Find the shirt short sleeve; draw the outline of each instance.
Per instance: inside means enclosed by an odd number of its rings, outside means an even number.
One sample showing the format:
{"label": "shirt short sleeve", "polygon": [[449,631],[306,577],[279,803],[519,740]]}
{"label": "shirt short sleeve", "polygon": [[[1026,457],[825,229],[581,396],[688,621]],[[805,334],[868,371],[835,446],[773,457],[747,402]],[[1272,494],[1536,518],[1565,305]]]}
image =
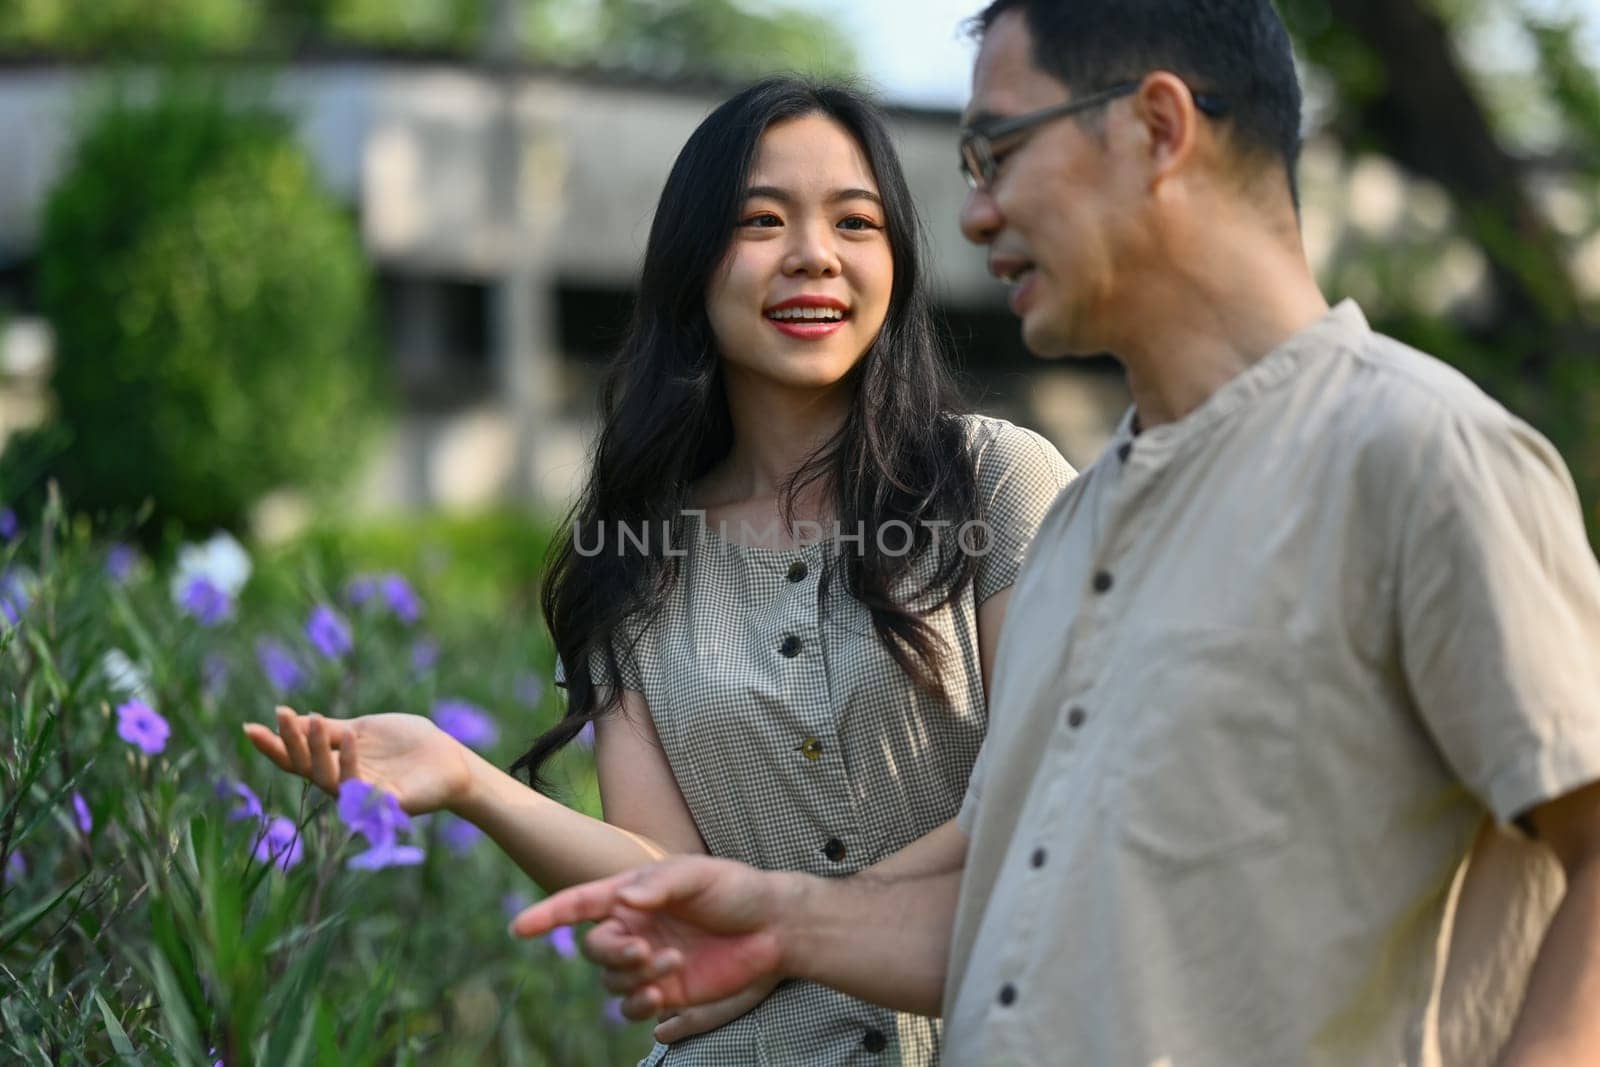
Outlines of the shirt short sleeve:
{"label": "shirt short sleeve", "polygon": [[1531,808],[1600,778],[1600,575],[1570,475],[1554,448],[1532,428],[1497,409],[1442,413],[1414,468],[1396,585],[1403,667],[1417,707],[1450,766],[1503,823],[1511,823]]}
{"label": "shirt short sleeve", "polygon": [[975,600],[980,603],[1013,584],[1034,535],[1056,497],[1077,474],[1050,442],[1037,433],[996,418],[980,420],[974,438],[975,466],[981,516],[989,535],[974,578]]}

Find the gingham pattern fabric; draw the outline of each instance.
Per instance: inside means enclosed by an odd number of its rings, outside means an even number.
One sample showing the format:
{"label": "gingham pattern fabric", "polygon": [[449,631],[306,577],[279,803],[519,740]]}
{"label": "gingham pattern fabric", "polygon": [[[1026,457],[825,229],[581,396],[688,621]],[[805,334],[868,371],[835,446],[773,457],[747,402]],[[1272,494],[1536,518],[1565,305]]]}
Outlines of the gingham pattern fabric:
{"label": "gingham pattern fabric", "polygon": [[[799,870],[826,877],[853,875],[956,816],[987,725],[976,626],[976,605],[1012,584],[1033,531],[1074,472],[1043,437],[999,419],[971,416],[967,439],[975,458],[983,520],[995,536],[961,600],[930,618],[950,650],[944,667],[948,705],[919,692],[877,639],[867,610],[844,591],[837,573],[822,590],[822,574],[846,543],[817,542],[791,552],[737,545],[695,518],[683,569],[660,613],[640,627],[631,655],[621,655],[625,685],[643,694],[684,797],[710,853],[767,869]],[[806,1064],[845,1065],[931,1064],[938,1060],[939,1022],[882,1009],[815,984],[790,981],[754,1011],[712,1032],[653,1049],[644,1064],[703,1067]],[[898,546],[900,534],[886,534],[885,545]]]}

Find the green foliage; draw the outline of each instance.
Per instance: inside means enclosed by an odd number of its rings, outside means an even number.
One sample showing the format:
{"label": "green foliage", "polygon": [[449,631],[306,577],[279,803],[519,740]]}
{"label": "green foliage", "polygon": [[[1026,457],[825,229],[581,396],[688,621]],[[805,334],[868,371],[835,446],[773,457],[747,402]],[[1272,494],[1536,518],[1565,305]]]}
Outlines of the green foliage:
{"label": "green foliage", "polygon": [[[831,76],[855,72],[857,58],[849,41],[828,23],[784,4],[748,3],[741,0],[504,0],[509,28],[500,25],[499,0],[171,0],[154,5],[137,0],[0,0],[0,46],[46,48],[63,51],[146,55],[160,51],[190,53],[282,48],[319,41],[471,53],[489,45],[502,52],[560,65],[604,65],[662,75],[703,74],[741,78],[783,69]],[[511,42],[498,39],[502,32],[516,36]]]}
{"label": "green foliage", "polygon": [[782,5],[763,5],[761,11],[732,0],[595,0],[587,4],[547,0],[526,9],[535,29],[527,36],[537,57],[555,61],[581,60],[666,74],[709,72],[745,78],[778,69],[798,70],[821,75],[846,75],[856,70],[857,58],[848,40],[824,20]]}
{"label": "green foliage", "polygon": [[[0,870],[24,855],[0,891],[0,1062],[273,1065],[480,1064],[580,1065],[631,1062],[649,1047],[648,1027],[613,1027],[592,968],[559,957],[548,942],[516,942],[505,933],[507,896],[536,897],[529,880],[484,838],[457,854],[441,840],[449,817],[433,816],[421,829],[424,864],[372,872],[346,868],[355,845],[323,794],[276,770],[243,740],[241,722],[268,721],[278,697],[257,662],[256,641],[270,637],[290,647],[308,671],[291,702],[341,717],[381,711],[427,712],[439,698],[469,699],[500,719],[502,740],[484,754],[503,767],[558,713],[556,693],[546,684],[553,656],[536,617],[519,609],[520,593],[490,603],[483,576],[522,574],[525,550],[541,556],[547,529],[510,518],[406,530],[398,526],[341,539],[332,529],[257,561],[234,620],[208,629],[175,607],[167,575],[146,561],[119,581],[107,576],[105,543],[53,506],[0,560],[0,574],[20,577],[29,592],[17,626],[0,623]],[[422,620],[409,625],[377,604],[356,608],[337,595],[354,566],[389,565],[399,558],[429,561],[411,576],[424,604]],[[253,786],[269,815],[288,816],[300,829],[305,858],[285,871],[256,857],[257,821],[232,817],[239,800],[216,790],[219,779]],[[163,752],[146,755],[117,735],[115,710],[138,684],[172,728]],[[336,662],[318,656],[299,634],[313,603],[334,602],[353,625],[354,650]],[[575,748],[561,758],[568,787],[592,809],[595,783],[589,755]],[[442,646],[436,667],[414,666],[412,645],[427,636]],[[73,794],[84,797],[94,825],[79,829]],[[128,656],[138,680],[106,661],[114,650]],[[378,561],[363,555],[369,543],[394,554]]]}
{"label": "green foliage", "polygon": [[62,425],[70,434],[56,471],[72,498],[84,507],[130,509],[150,497],[160,514],[201,525],[236,525],[257,497],[280,486],[331,486],[348,470],[378,411],[367,268],[353,225],[319,184],[284,120],[259,108],[230,106],[216,93],[172,84],[148,107],[117,99],[95,117],[47,207],[40,244],[40,302],[59,339],[52,385]]}
{"label": "green foliage", "polygon": [[145,0],[0,0],[0,46],[47,46],[69,52],[116,50],[126,52],[147,52],[157,48],[240,48],[254,40],[262,30],[262,6],[250,0],[162,0],[156,4]]}

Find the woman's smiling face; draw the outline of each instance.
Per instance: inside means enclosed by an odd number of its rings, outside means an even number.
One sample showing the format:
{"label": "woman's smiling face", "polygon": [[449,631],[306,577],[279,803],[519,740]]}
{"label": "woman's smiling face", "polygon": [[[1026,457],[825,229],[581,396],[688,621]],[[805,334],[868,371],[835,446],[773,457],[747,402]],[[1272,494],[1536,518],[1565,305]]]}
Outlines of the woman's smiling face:
{"label": "woman's smiling face", "polygon": [[841,124],[819,113],[771,124],[761,139],[739,210],[739,223],[706,297],[709,320],[728,373],[799,389],[826,389],[843,380],[871,346],[886,319],[893,283],[894,267],[878,185],[861,145]]}

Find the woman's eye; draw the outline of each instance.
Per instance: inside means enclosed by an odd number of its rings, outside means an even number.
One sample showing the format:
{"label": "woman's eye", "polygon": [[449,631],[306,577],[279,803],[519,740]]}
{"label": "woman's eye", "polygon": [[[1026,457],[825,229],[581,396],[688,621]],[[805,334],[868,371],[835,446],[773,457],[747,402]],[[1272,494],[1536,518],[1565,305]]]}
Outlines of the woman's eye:
{"label": "woman's eye", "polygon": [[880,225],[872,219],[862,216],[852,216],[843,220],[838,224],[843,228],[860,231],[882,229]]}
{"label": "woman's eye", "polygon": [[781,221],[775,215],[768,213],[763,213],[746,218],[740,225],[745,226],[763,228],[769,228],[781,225]]}

